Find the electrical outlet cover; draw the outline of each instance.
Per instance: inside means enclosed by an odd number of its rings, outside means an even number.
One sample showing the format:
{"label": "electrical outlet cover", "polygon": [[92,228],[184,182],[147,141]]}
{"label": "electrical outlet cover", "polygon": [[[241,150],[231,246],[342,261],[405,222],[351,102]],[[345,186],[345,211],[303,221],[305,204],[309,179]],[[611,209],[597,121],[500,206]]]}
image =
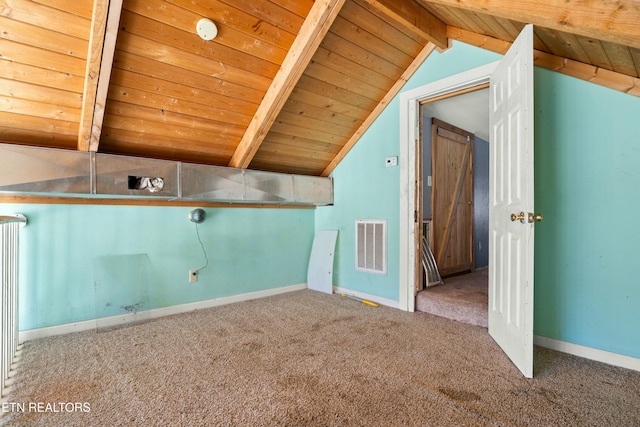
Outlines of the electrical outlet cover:
{"label": "electrical outlet cover", "polygon": [[198,270],[190,270],[189,273],[189,281],[190,283],[197,282],[198,280]]}

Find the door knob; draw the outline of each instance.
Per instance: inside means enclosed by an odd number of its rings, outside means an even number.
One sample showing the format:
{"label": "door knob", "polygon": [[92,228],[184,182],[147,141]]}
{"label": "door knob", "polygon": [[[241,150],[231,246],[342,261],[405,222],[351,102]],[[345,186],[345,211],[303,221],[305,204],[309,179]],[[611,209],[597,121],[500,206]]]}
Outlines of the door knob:
{"label": "door knob", "polygon": [[520,212],[519,214],[512,213],[510,218],[512,219],[510,220],[516,222],[514,221],[518,220],[522,223],[525,223],[525,214],[524,212]]}
{"label": "door knob", "polygon": [[541,222],[543,218],[542,214],[538,214],[530,213],[528,215],[528,222],[531,223],[537,222]]}

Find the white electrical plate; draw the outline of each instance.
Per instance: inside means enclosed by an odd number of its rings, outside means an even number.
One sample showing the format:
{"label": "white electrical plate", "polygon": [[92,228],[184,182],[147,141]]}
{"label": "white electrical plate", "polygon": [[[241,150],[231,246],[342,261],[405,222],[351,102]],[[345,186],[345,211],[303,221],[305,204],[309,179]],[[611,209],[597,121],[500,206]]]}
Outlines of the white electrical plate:
{"label": "white electrical plate", "polygon": [[392,156],[394,157],[389,157],[385,159],[385,163],[386,167],[393,167],[397,166],[398,162],[398,157],[396,156]]}
{"label": "white electrical plate", "polygon": [[197,282],[198,280],[198,270],[189,270],[189,282],[192,283]]}

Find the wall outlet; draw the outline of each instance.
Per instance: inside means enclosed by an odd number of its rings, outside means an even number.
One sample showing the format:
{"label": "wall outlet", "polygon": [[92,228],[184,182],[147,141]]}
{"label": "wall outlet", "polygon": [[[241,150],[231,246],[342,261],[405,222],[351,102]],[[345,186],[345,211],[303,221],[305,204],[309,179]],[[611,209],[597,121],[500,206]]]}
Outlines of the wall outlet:
{"label": "wall outlet", "polygon": [[198,270],[189,270],[189,281],[190,283],[197,282],[198,280]]}

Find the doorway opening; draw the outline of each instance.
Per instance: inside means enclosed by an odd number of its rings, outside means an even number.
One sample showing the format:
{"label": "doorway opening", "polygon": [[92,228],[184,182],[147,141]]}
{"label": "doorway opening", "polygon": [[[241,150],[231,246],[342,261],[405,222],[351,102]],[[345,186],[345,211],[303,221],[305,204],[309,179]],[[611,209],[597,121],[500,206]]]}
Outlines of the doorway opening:
{"label": "doorway opening", "polygon": [[488,333],[527,378],[533,377],[534,234],[532,225],[542,217],[534,213],[533,132],[533,25],[527,25],[501,60],[460,73],[402,93],[400,97],[400,243],[399,308],[414,312],[416,291],[422,284],[422,268],[418,253],[422,238],[420,192],[416,191],[423,180],[419,177],[420,136],[419,104],[425,100],[466,90],[489,82],[490,137],[490,251]]}
{"label": "doorway opening", "polygon": [[416,293],[423,288],[423,268],[420,255],[422,242],[422,188],[417,188],[422,185],[420,162],[421,156],[421,132],[420,105],[429,100],[438,100],[474,91],[476,87],[489,84],[491,75],[499,62],[494,62],[466,71],[402,93],[400,103],[400,115],[401,119],[399,164],[400,168],[400,247],[399,308],[411,312],[415,311]]}
{"label": "doorway opening", "polygon": [[489,91],[487,83],[461,91],[420,101],[419,114],[420,128],[416,164],[422,182],[418,184],[417,206],[421,212],[422,224],[421,230],[443,278],[443,282],[432,287],[426,279],[427,271],[423,275],[423,279],[416,288],[416,310],[467,323],[488,327],[489,207]]}

